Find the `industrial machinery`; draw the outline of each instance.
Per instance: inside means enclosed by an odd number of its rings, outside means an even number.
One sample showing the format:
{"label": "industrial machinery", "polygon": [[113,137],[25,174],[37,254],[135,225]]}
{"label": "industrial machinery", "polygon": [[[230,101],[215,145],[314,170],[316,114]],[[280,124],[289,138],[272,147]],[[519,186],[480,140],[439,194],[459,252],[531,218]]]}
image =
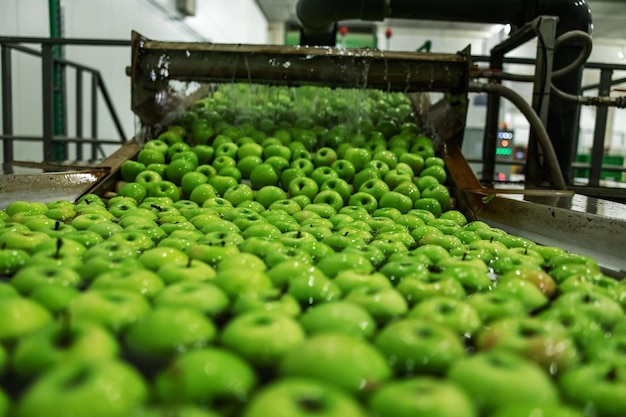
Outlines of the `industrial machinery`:
{"label": "industrial machinery", "polygon": [[[298,8],[303,25],[302,44],[323,44],[335,27],[336,19],[357,18],[377,20],[387,17],[478,20],[492,22],[510,22],[520,26],[515,34],[495,48],[489,74],[472,62],[469,50],[451,54],[441,54],[338,49],[331,46],[265,46],[162,42],[148,39],[137,33],[132,34],[132,62],[127,71],[132,83],[132,109],[142,122],[142,131],[115,154],[102,163],[85,184],[73,174],[56,174],[49,178],[66,175],[66,181],[80,185],[73,191],[104,193],[112,189],[122,162],[136,154],[145,137],[153,136],[214,83],[243,82],[276,85],[315,85],[333,87],[366,88],[404,92],[411,97],[424,126],[439,145],[440,152],[447,159],[457,203],[470,218],[478,219],[546,245],[559,245],[569,250],[588,254],[596,258],[610,275],[623,276],[626,266],[621,249],[626,243],[626,208],[618,203],[582,196],[566,189],[566,173],[570,169],[561,157],[571,151],[572,126],[555,126],[555,118],[565,123],[571,119],[554,112],[577,111],[578,104],[564,104],[558,99],[578,94],[571,78],[579,79],[580,58],[586,59],[584,46],[575,43],[549,53],[558,33],[589,24],[585,11],[577,7],[574,22],[567,23],[573,10],[559,11],[547,6],[547,1],[538,9],[523,13],[524,23],[518,19],[518,10],[514,7],[502,17],[494,15],[471,18],[470,10],[458,9],[458,17],[444,14],[449,2],[437,2],[437,11],[431,2],[421,14],[402,2],[394,2],[391,9],[372,7],[336,7],[331,14],[321,13],[325,6],[301,1]],[[492,182],[497,136],[496,125],[486,128],[484,154],[487,176],[477,179],[460,152],[470,91],[487,92],[493,108],[502,96],[512,101],[529,119],[533,131],[527,166],[527,185],[506,190],[495,188]],[[505,52],[539,34],[542,38],[538,50],[538,66],[553,64],[567,67],[567,74],[556,72],[552,98],[543,72],[534,78],[535,92],[542,110],[538,114],[517,95],[497,82],[507,74],[487,78],[500,66]],[[34,180],[4,177],[6,199],[16,199],[8,191],[12,182]],[[426,92],[443,92],[443,99],[433,104],[424,99]],[[534,15],[558,11],[563,15],[559,24],[559,17]],[[493,11],[494,3],[480,9]],[[356,16],[353,10],[369,10]],[[182,88],[192,83],[195,89]],[[577,65],[566,65],[569,59]]]}

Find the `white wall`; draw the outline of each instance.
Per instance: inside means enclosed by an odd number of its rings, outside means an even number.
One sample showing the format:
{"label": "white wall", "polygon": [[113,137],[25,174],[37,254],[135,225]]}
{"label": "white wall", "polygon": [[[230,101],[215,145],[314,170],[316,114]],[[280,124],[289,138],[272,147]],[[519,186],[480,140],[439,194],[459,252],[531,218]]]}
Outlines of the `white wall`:
{"label": "white wall", "polygon": [[[175,0],[67,0],[63,3],[64,19],[64,38],[89,38],[130,40],[132,29],[151,39],[169,41],[208,41],[218,43],[246,43],[263,44],[268,42],[268,24],[263,14],[254,0],[197,0],[196,16],[183,18],[174,9]],[[122,123],[127,136],[132,137],[138,128],[136,119],[130,109],[130,81],[125,72],[125,68],[130,65],[131,52],[129,47],[99,47],[67,46],[65,52],[66,58],[100,70]],[[39,60],[14,53],[13,63],[14,129],[16,134],[41,135],[41,76]],[[0,36],[20,36],[49,37],[48,0],[0,0]],[[103,139],[117,139],[117,133],[105,109],[104,101],[100,100],[98,104],[100,111],[98,136]],[[20,143],[15,145],[15,160],[41,160],[41,149],[39,145]],[[68,94],[69,134],[74,135],[74,71],[67,71]],[[85,109],[84,133],[90,132],[89,110]],[[88,87],[91,80],[84,78],[84,88]],[[108,146],[107,154],[116,148]],[[86,92],[83,99],[88,100],[89,96]]]}

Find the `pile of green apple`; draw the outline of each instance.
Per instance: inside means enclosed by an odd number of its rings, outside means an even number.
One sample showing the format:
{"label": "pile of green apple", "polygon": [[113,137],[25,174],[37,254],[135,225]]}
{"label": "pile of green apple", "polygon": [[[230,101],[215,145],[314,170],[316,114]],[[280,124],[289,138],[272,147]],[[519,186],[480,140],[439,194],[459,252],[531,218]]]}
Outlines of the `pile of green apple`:
{"label": "pile of green apple", "polygon": [[76,202],[12,202],[0,215],[0,416],[13,417],[300,417],[625,417],[626,409],[626,284],[604,275],[594,258],[538,244],[478,221],[467,221],[450,196],[446,169],[431,140],[421,133],[405,95],[370,91],[344,91],[313,87],[285,88],[235,84],[222,86],[192,107],[120,167],[120,181],[111,196],[84,195]]}

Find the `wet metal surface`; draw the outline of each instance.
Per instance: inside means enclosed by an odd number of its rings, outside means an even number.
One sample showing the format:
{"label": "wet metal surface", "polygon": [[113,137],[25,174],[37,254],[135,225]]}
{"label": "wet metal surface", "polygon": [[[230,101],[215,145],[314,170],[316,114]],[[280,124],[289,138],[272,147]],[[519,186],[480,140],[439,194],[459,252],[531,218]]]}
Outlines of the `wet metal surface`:
{"label": "wet metal surface", "polygon": [[520,186],[509,189],[492,189],[482,187],[456,145],[448,145],[443,148],[443,152],[453,185],[452,190],[457,201],[457,206],[472,220],[482,220],[494,227],[500,228],[510,233],[530,239],[539,244],[560,247],[570,252],[584,254],[595,258],[608,275],[619,278],[626,278],[626,205],[579,194],[567,190],[531,189],[527,190]]}
{"label": "wet metal surface", "polygon": [[608,275],[622,278],[626,276],[626,206],[620,204],[579,195],[567,196],[526,196],[515,194],[501,194],[479,193],[468,191],[466,196],[477,219],[516,235],[530,239],[540,244],[560,247],[574,253],[584,254],[595,258]]}
{"label": "wet metal surface", "polygon": [[13,174],[0,176],[0,208],[4,209],[11,202],[16,200],[47,202],[59,200],[67,200],[74,201],[88,190],[108,173],[108,170],[98,170],[79,172],[55,172],[31,174]]}

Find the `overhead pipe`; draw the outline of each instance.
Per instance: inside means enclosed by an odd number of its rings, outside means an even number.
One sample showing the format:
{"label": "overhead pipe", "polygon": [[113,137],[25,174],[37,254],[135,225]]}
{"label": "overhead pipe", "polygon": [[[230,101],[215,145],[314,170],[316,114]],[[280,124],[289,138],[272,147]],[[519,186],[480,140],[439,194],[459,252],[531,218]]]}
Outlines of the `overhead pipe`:
{"label": "overhead pipe", "polygon": [[[591,11],[585,0],[474,0],[470,1],[454,0],[299,0],[297,7],[297,14],[302,26],[301,44],[334,46],[334,32],[337,21],[357,19],[373,21],[381,21],[387,18],[422,20],[433,20],[501,24],[509,24],[514,27],[519,27],[539,16],[546,15],[559,17],[556,36],[578,29],[590,35],[592,27]],[[571,166],[576,150],[578,130],[579,106],[552,93],[546,128],[554,147],[566,181],[570,181]],[[559,47],[554,54],[554,71],[565,67],[577,60],[584,50],[584,45],[569,43]],[[579,96],[582,77],[582,68],[577,68],[554,80],[553,85],[564,93]]]}

